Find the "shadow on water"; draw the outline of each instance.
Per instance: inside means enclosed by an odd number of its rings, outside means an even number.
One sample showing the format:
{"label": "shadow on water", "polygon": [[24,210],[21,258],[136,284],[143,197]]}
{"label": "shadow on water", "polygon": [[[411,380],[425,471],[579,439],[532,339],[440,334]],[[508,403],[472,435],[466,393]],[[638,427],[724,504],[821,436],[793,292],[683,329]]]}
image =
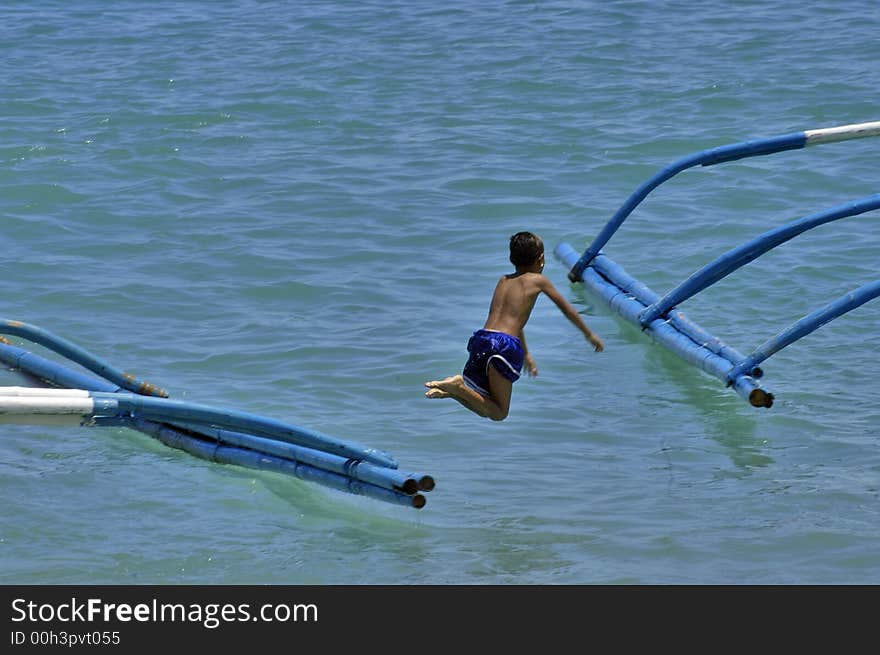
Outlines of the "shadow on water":
{"label": "shadow on water", "polygon": [[[767,441],[757,435],[760,418],[759,413],[767,410],[752,407],[732,389],[725,387],[723,382],[683,361],[633,325],[612,313],[612,317],[619,329],[617,337],[629,347],[645,349],[645,375],[652,388],[667,389],[668,403],[679,403],[693,410],[701,419],[703,431],[723,447],[733,463],[742,474],[750,474],[752,469],[770,466],[774,460],[765,453]],[[574,302],[592,309],[599,301],[583,286],[572,288]],[[598,312],[611,313],[603,303]]]}
{"label": "shadow on water", "polygon": [[[691,366],[645,336],[640,335],[649,351],[646,360],[650,365],[650,373],[658,376],[658,382],[676,390],[675,397],[690,408],[702,419],[701,423],[705,434],[723,447],[733,463],[742,472],[748,474],[752,469],[766,467],[774,462],[765,452],[767,441],[758,435],[759,417],[753,414],[768,411],[762,408],[753,408],[732,389],[725,387],[723,382]],[[636,327],[627,325],[627,329],[637,331]],[[718,390],[712,390],[710,385],[716,385]]]}

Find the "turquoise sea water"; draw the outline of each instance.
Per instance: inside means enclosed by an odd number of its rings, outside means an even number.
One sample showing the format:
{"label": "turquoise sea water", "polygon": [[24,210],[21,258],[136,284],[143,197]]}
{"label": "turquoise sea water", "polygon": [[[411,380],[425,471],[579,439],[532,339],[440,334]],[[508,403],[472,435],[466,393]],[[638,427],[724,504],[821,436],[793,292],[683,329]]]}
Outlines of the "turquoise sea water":
{"label": "turquoise sea water", "polygon": [[[130,430],[4,426],[0,432],[0,583],[249,584],[880,583],[880,363],[876,357],[880,302],[867,304],[767,360],[765,385],[777,395],[773,409],[759,411],[612,316],[548,253],[545,272],[607,343],[596,355],[548,299],[539,300],[526,331],[540,376],[516,383],[509,419],[491,424],[450,401],[425,400],[422,382],[461,371],[468,335],[482,324],[496,279],[508,270],[507,238],[523,228],[582,250],[631,192],[654,171],[693,151],[742,140],[880,118],[880,15],[874,2],[530,2],[145,3],[84,1],[7,4],[0,22],[0,271],[5,281],[0,316],[42,326],[183,399],[257,413],[386,450],[407,470],[431,472],[438,482],[423,510],[392,506],[270,473],[206,463]],[[783,222],[878,192],[878,142],[869,138],[688,171],[660,188],[634,213],[604,251],[660,293],[724,251]],[[877,212],[823,226],[779,248],[683,305],[687,314],[744,353],[814,309],[877,277],[880,234]]]}

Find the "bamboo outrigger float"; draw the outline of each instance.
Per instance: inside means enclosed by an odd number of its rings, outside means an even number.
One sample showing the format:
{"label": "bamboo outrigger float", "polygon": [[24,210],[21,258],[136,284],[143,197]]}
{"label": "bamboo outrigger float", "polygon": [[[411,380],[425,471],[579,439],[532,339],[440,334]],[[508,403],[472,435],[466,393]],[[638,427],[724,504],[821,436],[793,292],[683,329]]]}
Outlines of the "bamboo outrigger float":
{"label": "bamboo outrigger float", "polygon": [[248,413],[169,399],[167,391],[119,370],[68,341],[40,328],[17,321],[0,320],[0,333],[18,336],[43,346],[95,374],[82,372],[14,345],[0,336],[0,361],[43,385],[39,387],[0,387],[0,423],[16,423],[85,426],[120,426],[134,429],[154,437],[166,445],[210,461],[284,473],[346,492],[417,508],[425,506],[424,492],[432,491],[436,483],[431,475],[400,472],[396,461],[386,453],[306,429]]}
{"label": "bamboo outrigger float", "polygon": [[732,144],[698,152],[676,161],[664,168],[641,185],[616,212],[581,256],[568,243],[560,243],[554,253],[569,269],[568,277],[573,282],[582,282],[623,318],[644,330],[660,344],[690,363],[719,378],[756,407],[772,407],[774,396],[757,381],[764,374],[759,365],[770,356],[825,324],[880,295],[880,280],[865,285],[805,316],[746,356],[707,332],[677,309],[678,305],[775,247],[815,227],[840,219],[880,209],[880,194],[876,194],[804,217],[762,234],[719,257],[694,273],[662,297],[632,276],[602,252],[605,245],[637,206],[658,186],[686,169],[699,165],[706,166],[821,144],[880,135],[880,121],[811,130]]}

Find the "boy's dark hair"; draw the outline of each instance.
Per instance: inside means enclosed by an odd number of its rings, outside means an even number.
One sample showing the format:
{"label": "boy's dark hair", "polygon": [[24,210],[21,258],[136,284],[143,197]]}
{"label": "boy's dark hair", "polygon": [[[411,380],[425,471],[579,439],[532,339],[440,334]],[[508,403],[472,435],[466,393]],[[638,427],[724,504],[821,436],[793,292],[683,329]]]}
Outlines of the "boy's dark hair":
{"label": "boy's dark hair", "polygon": [[530,232],[525,231],[514,234],[510,239],[510,260],[513,265],[517,267],[524,267],[534,264],[544,252],[544,246],[542,240],[536,235]]}

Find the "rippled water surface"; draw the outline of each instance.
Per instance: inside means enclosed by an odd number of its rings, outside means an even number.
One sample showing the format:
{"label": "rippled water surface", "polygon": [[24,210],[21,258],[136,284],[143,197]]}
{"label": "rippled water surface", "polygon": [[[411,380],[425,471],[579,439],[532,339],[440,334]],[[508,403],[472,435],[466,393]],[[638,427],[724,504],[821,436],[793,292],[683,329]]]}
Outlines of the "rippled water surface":
{"label": "rippled water surface", "polygon": [[[12,583],[568,584],[580,583],[880,583],[880,411],[877,404],[879,302],[868,303],[768,359],[765,383],[777,396],[772,410],[757,410],[611,315],[548,253],[545,272],[607,343],[596,355],[548,299],[539,300],[526,331],[541,374],[516,383],[509,419],[491,424],[450,401],[426,401],[422,382],[460,371],[469,334],[483,323],[494,281],[508,270],[507,239],[522,228],[540,233],[550,251],[563,240],[582,250],[641,181],[674,160],[707,147],[812,128],[878,120],[878,19],[874,4],[620,2],[100,3],[13,3],[0,22],[0,271],[6,281],[0,315],[41,326],[171,391],[173,397],[258,413],[386,450],[407,470],[430,472],[438,481],[423,510],[394,506],[269,473],[207,463],[130,430],[4,426],[0,432],[0,582]],[[664,291],[728,248],[784,222],[878,192],[878,140],[865,139],[694,169],[661,186],[630,218],[604,251],[657,291]],[[686,303],[687,314],[745,353],[798,318],[876,277],[880,237],[875,212],[820,227],[780,247]]]}

